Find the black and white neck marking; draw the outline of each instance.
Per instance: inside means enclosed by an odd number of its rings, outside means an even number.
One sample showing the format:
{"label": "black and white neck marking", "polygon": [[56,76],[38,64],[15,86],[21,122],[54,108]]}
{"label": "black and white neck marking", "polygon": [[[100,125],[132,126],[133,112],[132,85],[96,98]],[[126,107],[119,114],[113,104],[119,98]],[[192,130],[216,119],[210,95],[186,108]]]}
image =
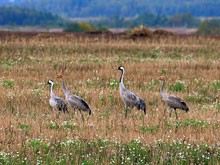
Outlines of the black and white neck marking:
{"label": "black and white neck marking", "polygon": [[50,84],[50,90],[51,96],[54,95],[53,91],[52,91],[54,83],[52,80],[48,80],[48,84]]}
{"label": "black and white neck marking", "polygon": [[119,66],[118,69],[119,70],[123,71],[122,72],[120,79],[120,83],[123,83],[123,79],[124,73],[125,71],[123,66]]}

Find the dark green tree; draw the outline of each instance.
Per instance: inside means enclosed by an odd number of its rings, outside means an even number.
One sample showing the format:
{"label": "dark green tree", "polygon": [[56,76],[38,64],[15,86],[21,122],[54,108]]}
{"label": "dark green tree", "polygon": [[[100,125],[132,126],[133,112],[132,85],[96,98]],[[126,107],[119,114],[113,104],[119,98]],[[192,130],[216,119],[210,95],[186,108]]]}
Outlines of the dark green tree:
{"label": "dark green tree", "polygon": [[59,26],[66,23],[65,22],[65,21],[60,18],[60,17],[52,15],[53,14],[41,12],[35,10],[23,9],[15,7],[0,7],[0,25],[10,25],[25,26],[23,25],[30,26]]}
{"label": "dark green tree", "polygon": [[196,19],[196,18],[192,16],[192,14],[187,12],[187,13],[180,14],[176,14],[170,17],[169,17],[168,21],[168,25],[172,27],[188,27],[186,28],[193,27],[198,27],[199,23],[200,23],[199,19]]}
{"label": "dark green tree", "polygon": [[82,32],[95,31],[96,29],[95,27],[87,23],[83,22],[84,23],[71,23],[67,25],[64,29],[65,32]]}
{"label": "dark green tree", "polygon": [[198,29],[197,33],[203,35],[209,35],[220,34],[220,19],[214,19],[212,20],[206,20],[202,22]]}

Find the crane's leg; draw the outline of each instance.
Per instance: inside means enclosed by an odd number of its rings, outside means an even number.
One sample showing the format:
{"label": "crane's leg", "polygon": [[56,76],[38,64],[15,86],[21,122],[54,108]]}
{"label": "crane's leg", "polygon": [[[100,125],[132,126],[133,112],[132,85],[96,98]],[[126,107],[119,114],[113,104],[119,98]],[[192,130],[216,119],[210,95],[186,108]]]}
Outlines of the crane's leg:
{"label": "crane's leg", "polygon": [[167,110],[164,108],[164,111],[163,112],[165,116]]}
{"label": "crane's leg", "polygon": [[68,108],[63,105],[62,108],[63,112],[65,113],[69,113],[68,110]]}
{"label": "crane's leg", "polygon": [[69,113],[67,106],[65,106],[64,110],[65,108],[64,113]]}
{"label": "crane's leg", "polygon": [[146,108],[143,109],[145,116],[146,114]]}
{"label": "crane's leg", "polygon": [[167,114],[167,110],[168,109],[164,108],[163,113],[163,119],[167,118],[166,112]]}
{"label": "crane's leg", "polygon": [[75,116],[75,107],[72,107],[72,109]]}
{"label": "crane's leg", "polygon": [[81,115],[82,120],[84,123],[84,118],[83,114],[81,110],[79,110]]}
{"label": "crane's leg", "polygon": [[172,109],[170,109],[169,119],[170,117],[171,119],[172,113]]}
{"label": "crane's leg", "polygon": [[124,110],[125,108],[125,118],[127,118],[127,114],[128,108],[125,104]]}
{"label": "crane's leg", "polygon": [[60,117],[60,111],[59,110],[57,111],[56,109],[56,111],[55,115],[56,113],[55,117],[58,118]]}
{"label": "crane's leg", "polygon": [[178,120],[178,116],[175,108],[174,109],[176,116],[176,120]]}

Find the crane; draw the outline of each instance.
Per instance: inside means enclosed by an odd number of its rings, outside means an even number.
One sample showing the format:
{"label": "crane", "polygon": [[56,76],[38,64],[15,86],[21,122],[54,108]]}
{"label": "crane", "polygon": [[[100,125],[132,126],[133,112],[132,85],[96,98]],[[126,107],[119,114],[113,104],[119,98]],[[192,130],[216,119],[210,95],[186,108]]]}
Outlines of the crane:
{"label": "crane", "polygon": [[139,110],[143,110],[145,115],[146,115],[146,106],[145,101],[138,96],[134,93],[126,88],[125,87],[123,83],[123,78],[125,71],[124,67],[123,66],[119,66],[118,69],[119,70],[122,72],[119,83],[120,94],[121,98],[124,103],[125,107],[125,115],[127,118],[127,110],[128,108],[132,108],[136,107]]}
{"label": "crane", "polygon": [[81,111],[89,112],[88,113],[90,116],[92,113],[91,109],[87,103],[80,97],[76,95],[71,93],[67,88],[64,81],[62,74],[57,74],[57,78],[61,78],[62,80],[62,85],[65,96],[66,101],[68,102],[74,112],[75,112],[75,109],[78,109],[80,112],[82,116],[83,122],[84,120],[83,115]]}
{"label": "crane", "polygon": [[52,108],[56,110],[62,111],[65,112],[63,113],[68,112],[67,104],[65,102],[61,97],[57,97],[53,92],[53,88],[54,82],[52,80],[48,80],[48,82],[47,82],[50,86],[50,96],[49,103]]}
{"label": "crane", "polygon": [[189,110],[189,109],[185,102],[179,98],[173,95],[166,93],[164,88],[165,84],[165,79],[164,77],[160,77],[160,79],[162,82],[161,93],[163,101],[164,101],[171,110],[170,111],[170,118],[172,113],[172,108],[175,112],[176,116],[176,120],[178,120],[177,112],[176,111],[177,109],[184,110],[186,112],[190,111]]}

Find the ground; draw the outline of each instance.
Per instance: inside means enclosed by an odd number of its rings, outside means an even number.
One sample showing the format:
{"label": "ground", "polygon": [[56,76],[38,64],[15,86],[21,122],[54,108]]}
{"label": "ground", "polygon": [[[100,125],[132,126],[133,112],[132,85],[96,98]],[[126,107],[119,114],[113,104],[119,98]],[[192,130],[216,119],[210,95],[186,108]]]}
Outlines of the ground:
{"label": "ground", "polygon": [[[207,162],[217,163],[220,159],[219,140],[220,136],[219,131],[220,126],[219,115],[220,105],[219,101],[220,79],[219,69],[220,51],[220,41],[218,36],[174,35],[167,35],[158,37],[132,38],[124,34],[117,35],[110,33],[84,33],[78,34],[58,32],[0,32],[0,103],[0,146],[1,150],[0,159],[1,163],[25,162],[31,164],[42,161],[42,163],[63,161],[67,164],[86,162],[92,164],[102,163],[107,164],[137,163],[142,164],[137,160],[143,160],[143,164],[150,164],[163,162],[178,163],[194,163],[203,164]],[[54,111],[49,107],[49,87],[46,83],[50,78],[55,82],[54,93],[60,97],[64,97],[60,80],[55,78],[57,73],[62,73],[67,84],[69,90],[83,98],[90,106],[92,110],[92,117],[84,113],[85,121],[83,122],[79,112],[65,114]],[[118,82],[121,74],[117,69],[120,64],[125,67],[124,83],[127,88],[133,91],[146,101],[147,109],[147,115],[135,109],[130,110],[127,118],[125,118],[124,106],[119,94],[119,86]],[[175,121],[175,115],[168,117],[169,110],[162,100],[160,93],[161,84],[159,76],[166,76],[166,91],[184,99],[191,110],[187,113],[178,110],[179,121]],[[133,151],[134,156],[130,155]]]}

